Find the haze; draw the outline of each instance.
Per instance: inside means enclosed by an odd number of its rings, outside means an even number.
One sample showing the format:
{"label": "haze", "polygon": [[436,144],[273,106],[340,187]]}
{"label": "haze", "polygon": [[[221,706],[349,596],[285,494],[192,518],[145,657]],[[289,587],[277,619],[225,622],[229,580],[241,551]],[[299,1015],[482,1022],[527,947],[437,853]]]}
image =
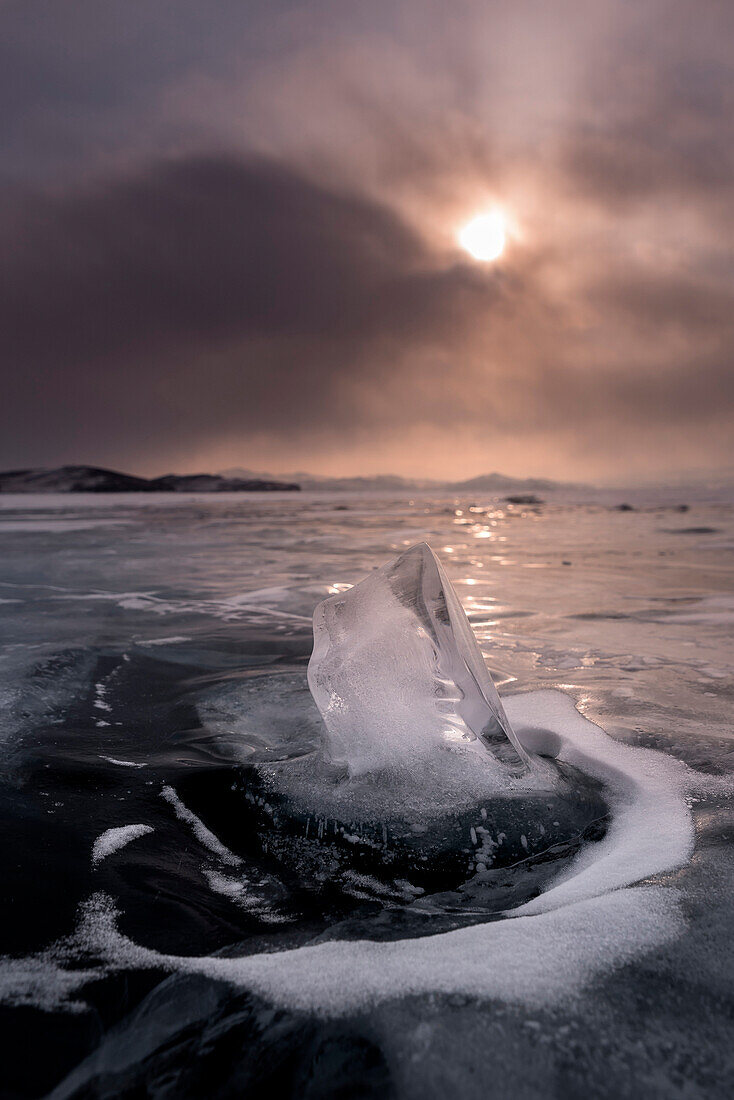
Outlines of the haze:
{"label": "haze", "polygon": [[[734,463],[734,202],[734,7],[725,0],[515,2],[383,3],[120,0],[0,3],[3,166],[0,223],[0,328],[4,346],[0,467],[88,462],[146,474],[238,466],[344,475],[386,472],[441,478],[469,477],[488,470],[580,480],[635,480]],[[506,247],[493,262],[477,261],[456,243],[461,227],[494,208],[507,218]]]}

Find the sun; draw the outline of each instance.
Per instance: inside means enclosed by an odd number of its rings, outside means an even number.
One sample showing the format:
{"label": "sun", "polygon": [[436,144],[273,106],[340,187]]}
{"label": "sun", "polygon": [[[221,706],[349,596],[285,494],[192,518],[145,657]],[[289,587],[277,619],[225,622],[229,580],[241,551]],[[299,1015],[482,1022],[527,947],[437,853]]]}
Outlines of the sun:
{"label": "sun", "polygon": [[476,260],[487,262],[498,259],[502,254],[505,248],[507,235],[505,218],[500,210],[495,209],[477,216],[464,226],[458,233],[458,243]]}

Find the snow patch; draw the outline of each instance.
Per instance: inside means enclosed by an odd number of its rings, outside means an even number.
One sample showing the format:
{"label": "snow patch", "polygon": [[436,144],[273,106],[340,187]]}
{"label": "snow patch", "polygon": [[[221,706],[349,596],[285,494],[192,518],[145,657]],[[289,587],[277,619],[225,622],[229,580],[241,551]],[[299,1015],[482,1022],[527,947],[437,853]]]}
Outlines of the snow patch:
{"label": "snow patch", "polygon": [[178,818],[189,826],[199,841],[225,863],[231,866],[239,866],[243,861],[222,844],[219,840],[192,811],[186,807],[172,787],[165,785],[161,791],[161,795],[173,808]]}
{"label": "snow patch", "polygon": [[126,826],[111,828],[102,833],[95,841],[92,850],[92,864],[96,867],[103,860],[116,851],[121,849],[135,839],[153,832],[153,827],[145,824],[135,824]]}
{"label": "snow patch", "polygon": [[145,763],[123,760],[100,754],[100,758],[108,762],[118,766],[137,768],[143,768],[149,766]]}
{"label": "snow patch", "polygon": [[683,762],[653,750],[634,748],[615,741],[577,711],[571,698],[559,691],[539,691],[505,699],[506,710],[521,740],[525,731],[531,734],[538,728],[552,731],[561,739],[557,758],[602,781],[613,814],[603,841],[584,847],[568,870],[559,877],[548,890],[514,912],[526,914],[538,913],[605,894],[683,865],[692,855],[694,838],[691,816],[685,797],[694,775]]}
{"label": "snow patch", "polygon": [[684,928],[676,889],[661,887],[620,890],[604,898],[594,898],[536,916],[523,916],[415,939],[396,941],[332,941],[285,951],[235,958],[164,955],[136,944],[117,931],[113,906],[105,896],[88,908],[84,930],[85,947],[106,957],[114,967],[164,968],[174,972],[201,974],[257,993],[277,1005],[336,1018],[389,999],[420,994],[459,994],[536,1008],[553,1005],[572,998],[601,971],[631,962],[641,953],[676,938]]}

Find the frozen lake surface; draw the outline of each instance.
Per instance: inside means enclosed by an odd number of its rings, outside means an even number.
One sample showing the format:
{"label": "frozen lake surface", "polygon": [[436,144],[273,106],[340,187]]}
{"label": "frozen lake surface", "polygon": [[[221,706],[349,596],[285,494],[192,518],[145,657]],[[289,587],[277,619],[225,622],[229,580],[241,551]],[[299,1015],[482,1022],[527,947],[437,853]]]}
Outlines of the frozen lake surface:
{"label": "frozen lake surface", "polygon": [[[734,654],[734,504],[673,494],[549,493],[543,506],[509,505],[498,499],[297,494],[0,497],[0,685],[2,756],[0,867],[4,889],[1,978],[4,1096],[103,1096],[483,1097],[729,1097],[734,1079],[734,964],[731,941]],[[603,824],[545,858],[485,873],[427,892],[408,882],[390,891],[354,868],[322,859],[330,822],[315,820],[313,842],[294,865],[263,841],[251,776],[297,773],[321,745],[321,724],[306,683],[313,607],[421,540],[431,544],[461,598],[513,724],[552,731],[566,762],[601,783],[611,811]]]}

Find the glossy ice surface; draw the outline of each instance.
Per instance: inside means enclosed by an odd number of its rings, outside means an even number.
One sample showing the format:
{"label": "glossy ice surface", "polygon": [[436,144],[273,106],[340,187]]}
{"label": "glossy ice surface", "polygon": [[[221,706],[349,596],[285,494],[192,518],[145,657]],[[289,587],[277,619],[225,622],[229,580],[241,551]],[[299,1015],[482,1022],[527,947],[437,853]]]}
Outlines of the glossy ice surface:
{"label": "glossy ice surface", "polygon": [[[3,885],[3,1087],[10,1096],[44,1096],[64,1078],[60,1096],[212,1095],[212,1081],[224,1095],[347,1095],[356,1073],[363,1097],[440,1098],[652,1097],[729,1098],[734,1062],[731,944],[734,657],[734,506],[726,495],[608,492],[548,495],[544,506],[512,505],[495,497],[273,496],[0,498],[0,704],[2,708],[0,869]],[[672,768],[686,763],[706,780],[687,800],[697,842],[693,858],[662,872],[650,868],[678,822],[665,771],[638,778],[644,796],[617,817],[624,845],[588,850],[587,884],[610,891],[519,919],[501,914],[505,899],[539,901],[552,894],[552,863],[444,894],[378,902],[355,878],[350,898],[310,903],[244,845],[237,777],[248,762],[297,767],[320,752],[323,722],[306,684],[314,608],[422,541],[430,543],[460,600],[519,736],[532,698],[536,726],[550,708],[544,689],[559,690],[606,733],[605,746],[651,750]],[[621,872],[639,874],[642,885],[619,889]],[[337,1015],[318,1015],[328,994]],[[377,988],[384,999],[359,1001]]]}

